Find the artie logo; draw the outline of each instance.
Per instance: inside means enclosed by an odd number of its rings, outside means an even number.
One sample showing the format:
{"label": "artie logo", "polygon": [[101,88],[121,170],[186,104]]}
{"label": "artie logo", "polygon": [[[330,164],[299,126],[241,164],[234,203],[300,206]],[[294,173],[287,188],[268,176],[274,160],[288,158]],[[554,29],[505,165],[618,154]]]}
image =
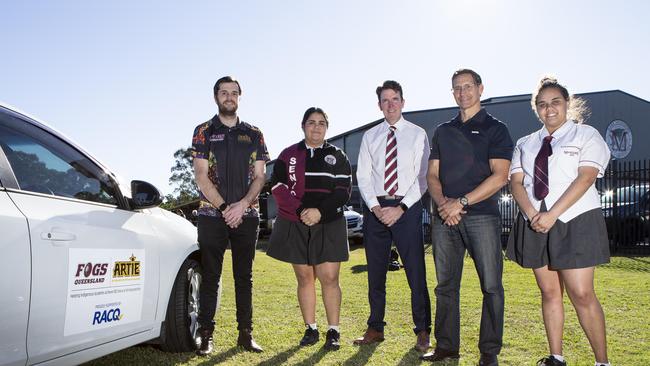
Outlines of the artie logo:
{"label": "artie logo", "polygon": [[114,266],[113,273],[113,278],[126,277],[135,277],[140,276],[140,261],[136,261],[136,257],[132,254],[129,261],[116,261]]}

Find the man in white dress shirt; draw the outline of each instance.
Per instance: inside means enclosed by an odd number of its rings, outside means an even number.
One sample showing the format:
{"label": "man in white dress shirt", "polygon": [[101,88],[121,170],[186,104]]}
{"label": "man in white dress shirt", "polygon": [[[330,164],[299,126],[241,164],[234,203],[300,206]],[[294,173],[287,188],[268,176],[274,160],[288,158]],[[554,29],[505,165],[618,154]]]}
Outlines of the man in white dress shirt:
{"label": "man in white dress shirt", "polygon": [[368,272],[370,315],[367,322],[368,327],[363,336],[355,340],[353,344],[360,345],[383,341],[384,337],[386,293],[386,277],[390,255],[391,243],[395,243],[403,262],[411,292],[411,303],[414,331],[417,336],[416,348],[423,353],[430,347],[429,336],[431,325],[430,300],[427,287],[422,234],[422,205],[420,200],[427,188],[426,176],[428,163],[429,145],[425,130],[402,118],[404,103],[401,85],[395,81],[389,80],[377,88],[378,104],[386,119],[365,133],[361,143],[356,174],[360,192],[365,203],[363,229]]}

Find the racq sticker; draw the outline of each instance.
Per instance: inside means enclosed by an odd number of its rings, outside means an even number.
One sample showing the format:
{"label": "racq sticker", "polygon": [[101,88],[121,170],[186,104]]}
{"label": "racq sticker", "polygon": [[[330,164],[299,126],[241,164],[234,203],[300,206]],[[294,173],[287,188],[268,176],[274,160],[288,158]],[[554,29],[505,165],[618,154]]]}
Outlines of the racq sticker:
{"label": "racq sticker", "polygon": [[107,328],[140,320],[142,310],[146,262],[144,249],[91,249],[69,248],[68,286],[64,332],[65,336]]}

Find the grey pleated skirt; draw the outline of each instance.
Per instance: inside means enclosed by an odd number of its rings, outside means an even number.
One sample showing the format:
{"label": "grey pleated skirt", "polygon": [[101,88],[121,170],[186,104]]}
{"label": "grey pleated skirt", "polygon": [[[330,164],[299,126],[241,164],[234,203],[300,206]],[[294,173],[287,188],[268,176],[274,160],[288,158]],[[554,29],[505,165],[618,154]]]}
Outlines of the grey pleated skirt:
{"label": "grey pleated skirt", "polygon": [[529,222],[519,213],[516,221],[511,230],[507,246],[506,254],[508,258],[516,262],[524,268],[539,268],[548,265],[549,269],[558,270],[592,267],[601,264],[608,263],[610,259],[609,244],[605,222],[600,207],[583,213],[566,223],[559,220],[552,226],[548,233],[539,233],[531,229]]}
{"label": "grey pleated skirt", "polygon": [[330,222],[309,227],[301,222],[294,222],[278,217],[274,223],[267,251],[267,255],[282,261],[294,264],[301,264],[314,265],[326,262],[342,262],[349,260],[349,246],[347,236],[346,219],[342,217]]}

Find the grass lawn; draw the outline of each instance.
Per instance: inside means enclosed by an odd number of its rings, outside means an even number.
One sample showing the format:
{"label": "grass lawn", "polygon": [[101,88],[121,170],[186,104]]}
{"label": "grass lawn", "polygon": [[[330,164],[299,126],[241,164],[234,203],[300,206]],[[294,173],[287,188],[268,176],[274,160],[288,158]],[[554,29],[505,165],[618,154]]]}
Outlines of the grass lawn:
{"label": "grass lawn", "polygon": [[[224,266],[222,303],[216,317],[215,344],[216,350],[210,358],[201,358],[192,353],[178,354],[165,353],[152,346],[136,346],[91,362],[86,365],[210,365],[217,364],[240,365],[404,365],[429,364],[418,359],[419,353],[412,348],[415,342],[410,311],[410,294],[403,270],[388,273],[385,341],[378,345],[358,347],[352,345],[352,340],[364,332],[369,309],[367,302],[367,282],[364,249],[359,246],[351,247],[350,261],[342,265],[341,278],[343,297],[341,325],[342,347],[338,352],[326,352],[322,347],[327,323],[322,303],[318,305],[317,314],[322,340],[315,346],[304,348],[296,346],[304,330],[295,292],[295,279],[290,265],[271,259],[262,250],[258,251],[254,266],[254,337],[265,350],[262,354],[249,353],[235,347],[237,335],[230,252],[227,252]],[[614,365],[638,366],[650,364],[650,258],[631,258],[615,257],[611,263],[596,269],[596,289],[606,315],[610,361]],[[506,261],[504,269],[504,284],[506,297],[504,343],[500,358],[501,365],[534,365],[537,359],[547,354],[547,345],[541,315],[539,294],[531,271],[522,269],[512,262]],[[438,363],[442,365],[475,365],[479,355],[477,347],[481,307],[481,292],[471,258],[466,258],[461,294],[461,357],[458,363]],[[564,353],[570,365],[593,365],[594,361],[589,345],[578,323],[575,312],[565,295],[566,318],[564,340]],[[428,270],[427,274],[433,312],[435,312],[435,298],[433,291],[436,283],[432,257],[429,248],[426,258]]]}

